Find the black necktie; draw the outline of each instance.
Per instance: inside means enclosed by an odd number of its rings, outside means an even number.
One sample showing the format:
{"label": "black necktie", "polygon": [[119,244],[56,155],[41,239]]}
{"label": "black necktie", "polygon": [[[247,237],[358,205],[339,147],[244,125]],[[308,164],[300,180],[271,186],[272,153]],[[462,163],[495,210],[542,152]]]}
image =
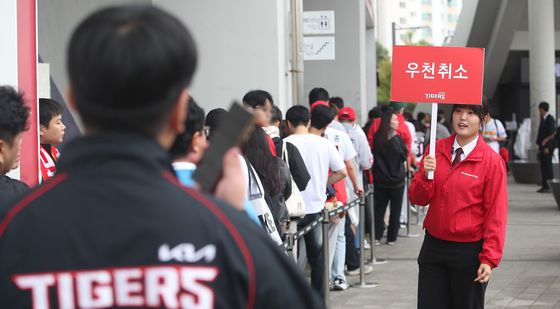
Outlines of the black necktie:
{"label": "black necktie", "polygon": [[457,148],[455,151],[455,157],[452,163],[452,167],[453,167],[458,163],[461,161],[461,156],[463,152],[463,149],[461,148]]}

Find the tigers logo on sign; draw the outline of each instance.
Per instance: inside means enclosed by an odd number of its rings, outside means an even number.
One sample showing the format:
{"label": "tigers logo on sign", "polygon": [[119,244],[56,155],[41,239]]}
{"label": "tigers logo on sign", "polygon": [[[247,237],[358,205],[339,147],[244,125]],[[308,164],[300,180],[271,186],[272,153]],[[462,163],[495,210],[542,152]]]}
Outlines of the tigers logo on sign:
{"label": "tigers logo on sign", "polygon": [[443,47],[422,46],[393,46],[391,89],[391,101],[406,102],[419,102],[449,104],[473,104],[480,105],[482,101],[484,58],[484,48]]}

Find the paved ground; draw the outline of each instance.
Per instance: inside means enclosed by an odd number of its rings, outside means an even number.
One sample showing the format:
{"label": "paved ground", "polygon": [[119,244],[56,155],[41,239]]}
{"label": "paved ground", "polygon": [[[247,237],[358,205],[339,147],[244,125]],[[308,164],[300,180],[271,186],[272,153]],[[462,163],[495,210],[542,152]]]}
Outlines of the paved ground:
{"label": "paved ground", "polygon": [[[509,212],[505,253],[499,268],[495,270],[486,294],[486,308],[560,308],[560,214],[551,194],[536,194],[537,185],[517,185],[510,176],[509,183]],[[366,277],[366,281],[374,281],[379,283],[378,287],[365,289],[353,288],[343,292],[331,292],[331,308],[416,308],[417,270],[416,258],[423,238],[399,238],[397,245],[393,247],[382,245],[376,248],[376,256],[390,260],[387,264],[374,266],[374,272]],[[423,232],[420,226],[413,226],[412,232],[419,234]],[[357,282],[360,277],[348,277],[349,282]]]}

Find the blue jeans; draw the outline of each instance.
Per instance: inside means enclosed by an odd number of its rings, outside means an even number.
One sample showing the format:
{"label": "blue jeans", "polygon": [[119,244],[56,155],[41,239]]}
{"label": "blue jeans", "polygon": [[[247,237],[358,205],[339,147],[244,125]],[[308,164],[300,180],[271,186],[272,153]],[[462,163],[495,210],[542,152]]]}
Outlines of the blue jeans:
{"label": "blue jeans", "polygon": [[[324,268],[323,257],[323,243],[321,227],[321,222],[308,233],[304,237],[307,258],[311,269],[311,286],[322,295],[324,295],[323,286],[323,272]],[[320,212],[318,213],[308,214],[298,222],[298,230],[306,226],[313,221],[322,216]]]}
{"label": "blue jeans", "polygon": [[337,278],[347,281],[344,272],[346,252],[346,245],[345,228],[346,218],[341,218],[337,226],[334,237],[336,237],[336,242],[334,250],[329,247],[329,251],[334,252],[334,256],[332,260],[330,279],[332,281]]}

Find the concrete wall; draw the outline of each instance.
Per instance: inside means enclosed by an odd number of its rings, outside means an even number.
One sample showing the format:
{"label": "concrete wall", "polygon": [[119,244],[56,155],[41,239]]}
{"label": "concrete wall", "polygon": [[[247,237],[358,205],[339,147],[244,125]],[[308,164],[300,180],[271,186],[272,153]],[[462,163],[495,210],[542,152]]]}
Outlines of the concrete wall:
{"label": "concrete wall", "polygon": [[330,96],[339,96],[343,98],[346,104],[356,109],[358,119],[361,119],[361,107],[362,100],[367,100],[362,95],[362,76],[361,67],[367,64],[361,62],[362,57],[361,52],[365,52],[365,48],[360,50],[360,35],[365,35],[365,24],[361,30],[360,26],[360,5],[361,1],[314,0],[304,0],[303,5],[304,11],[310,11],[335,10],[335,60],[308,60],[304,61],[304,91],[306,96],[313,87],[322,87],[328,90]]}
{"label": "concrete wall", "polygon": [[213,108],[229,106],[233,99],[241,100],[246,91],[260,88],[268,91],[272,94],[276,104],[285,111],[290,104],[290,79],[288,75],[288,30],[289,25],[288,0],[256,0],[234,1],[209,0],[201,1],[166,0],[153,0],[154,4],[175,13],[191,30],[197,43],[200,59],[199,64],[191,90],[193,97],[208,111]]}
{"label": "concrete wall", "polygon": [[[78,0],[42,0],[38,2],[37,18],[38,38],[38,48],[40,60],[50,64],[51,84],[51,92],[52,98],[64,104],[67,99],[67,92],[68,80],[66,64],[66,51],[72,32],[81,20],[93,12],[103,7],[114,5],[129,3],[150,4],[152,0],[98,0],[94,1]],[[65,143],[80,134],[80,123],[78,115],[70,112],[67,107],[63,116],[63,121],[67,127],[65,138]]]}

